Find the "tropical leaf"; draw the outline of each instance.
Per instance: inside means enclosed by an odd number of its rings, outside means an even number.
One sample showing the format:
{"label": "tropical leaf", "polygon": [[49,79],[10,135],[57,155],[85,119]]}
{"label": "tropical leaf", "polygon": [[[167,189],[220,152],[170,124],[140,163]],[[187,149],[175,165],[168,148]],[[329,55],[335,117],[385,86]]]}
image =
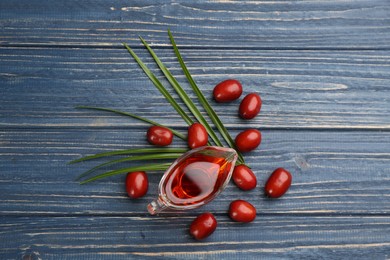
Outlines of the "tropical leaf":
{"label": "tropical leaf", "polygon": [[[192,88],[198,97],[199,100],[211,119],[216,126],[223,137],[227,143],[230,147],[235,149],[235,145],[233,140],[224,125],[215,112],[193,79],[185,64],[183,59],[178,49],[172,34],[168,29],[168,34],[175,53],[182,69],[186,77]],[[240,163],[245,163],[244,159],[241,153],[237,151],[238,153]]]}
{"label": "tropical leaf", "polygon": [[199,110],[191,99],[180,85],[176,79],[161,61],[152,49],[142,37],[140,37],[141,41],[148,50],[158,66],[177,93],[182,100],[186,105],[193,115],[206,129],[209,135],[213,141],[217,146],[223,146],[219,139],[214,131],[203,116]]}
{"label": "tropical leaf", "polygon": [[183,134],[173,129],[160,124],[154,121],[150,120],[146,118],[141,117],[134,114],[117,110],[116,110],[109,108],[96,107],[90,106],[76,106],[76,108],[84,109],[88,109],[104,111],[112,112],[118,114],[128,116],[157,126],[161,126],[170,130],[173,134],[182,139],[185,140],[188,138]]}
{"label": "tropical leaf", "polygon": [[156,153],[183,153],[189,150],[185,148],[164,148],[160,147],[162,148],[140,148],[128,149],[113,151],[105,152],[83,157],[69,162],[69,164],[72,164],[80,162],[99,158],[103,157],[119,155],[139,154]]}
{"label": "tropical leaf", "polygon": [[83,178],[98,169],[107,166],[118,163],[130,161],[137,161],[154,160],[175,159],[181,156],[183,154],[181,153],[158,153],[156,154],[150,154],[134,156],[127,157],[109,161],[105,163],[101,164],[100,164],[81,174],[76,180],[81,180],[79,179]]}
{"label": "tropical leaf", "polygon": [[125,43],[123,43],[123,44],[128,51],[133,57],[149,78],[156,87],[167,100],[184,120],[188,125],[192,125],[194,123],[193,121],[185,112],[170,94],[164,87],[160,81],[157,78],[140,59],[130,47]]}
{"label": "tropical leaf", "polygon": [[80,184],[84,184],[104,178],[116,175],[130,172],[141,171],[155,171],[166,170],[172,164],[168,163],[163,163],[159,164],[152,164],[139,166],[135,166],[126,168],[123,168],[106,172],[95,176],[84,181],[80,182]]}

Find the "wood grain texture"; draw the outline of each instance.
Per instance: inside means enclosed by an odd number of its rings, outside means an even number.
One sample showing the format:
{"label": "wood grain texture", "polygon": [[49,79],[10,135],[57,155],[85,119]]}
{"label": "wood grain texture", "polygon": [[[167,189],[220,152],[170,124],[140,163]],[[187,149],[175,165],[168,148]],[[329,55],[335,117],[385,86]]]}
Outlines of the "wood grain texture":
{"label": "wood grain texture", "polygon": [[241,259],[257,259],[261,258],[274,259],[314,259],[324,256],[334,259],[348,259],[351,255],[355,259],[384,259],[389,256],[390,244],[388,237],[390,230],[390,219],[386,217],[367,217],[355,216],[333,217],[287,217],[281,218],[259,215],[254,222],[247,224],[234,223],[224,215],[217,215],[219,225],[212,236],[201,242],[196,242],[188,235],[188,226],[194,217],[162,218],[146,216],[132,217],[57,217],[51,218],[39,217],[3,218],[0,226],[2,230],[1,234],[10,238],[3,243],[0,253],[17,256],[22,259],[27,256],[38,257],[42,259],[130,259],[159,259],[163,258],[176,259],[224,259],[228,258]]}
{"label": "wood grain texture", "polygon": [[[373,215],[390,213],[390,170],[390,132],[361,132],[275,131],[263,131],[263,141],[259,149],[245,156],[247,163],[258,176],[258,189],[245,193],[232,184],[214,201],[205,207],[190,213],[195,214],[207,210],[220,214],[226,211],[230,202],[238,198],[247,199],[257,207],[260,214],[287,214],[302,215],[315,214],[334,215],[357,214]],[[117,176],[91,184],[81,186],[73,180],[85,170],[114,158],[103,159],[67,166],[68,161],[87,155],[112,150],[148,146],[145,137],[146,128],[122,130],[55,130],[5,131],[1,132],[0,167],[7,170],[0,172],[0,214],[29,216],[34,215],[118,215],[133,216],[146,214],[146,205],[157,197],[157,188],[162,172],[149,172],[150,184],[149,193],[144,198],[134,201],[128,200],[124,188],[124,175]],[[278,200],[271,200],[264,197],[262,188],[271,172],[278,167],[284,167],[293,173],[293,184],[287,195]],[[139,162],[121,164],[105,168],[105,170],[121,168],[139,164]],[[175,146],[186,145],[180,140],[175,140]]]}
{"label": "wood grain texture", "polygon": [[[244,94],[255,91],[262,95],[263,103],[261,115],[254,120],[248,121],[240,120],[237,115],[239,101],[227,104],[212,103],[224,123],[229,127],[245,127],[319,129],[390,129],[390,91],[389,51],[249,51],[203,50],[183,50],[182,53],[193,76],[210,101],[213,88],[218,82],[231,77],[239,79],[244,87]],[[168,125],[183,127],[185,123],[155,88],[125,49],[116,50],[98,49],[0,48],[0,56],[4,63],[0,64],[0,80],[3,95],[0,96],[0,125],[4,127],[73,127],[77,126],[102,127],[127,127],[145,125],[135,120],[128,120],[106,113],[73,109],[77,105],[91,105],[115,108],[138,114]],[[175,58],[172,50],[156,49],[157,53],[191,96],[194,96]],[[136,51],[163,81],[162,77],[145,49]],[[164,80],[168,89],[173,89]]]}
{"label": "wood grain texture", "polygon": [[[75,1],[1,0],[0,8],[0,259],[241,259],[388,259],[390,255],[390,92],[390,2],[386,0],[272,1],[131,1],[97,0]],[[77,104],[110,107],[135,113],[186,132],[186,125],[167,104],[120,43],[127,42],[153,70],[161,80],[165,82],[138,39],[139,34],[148,41],[185,89],[189,89],[174,55],[167,36],[168,27],[172,31],[187,64],[196,81],[209,99],[214,85],[227,78],[238,78],[243,84],[245,94],[254,91],[261,93],[263,104],[261,113],[255,120],[243,121],[237,117],[238,101],[228,104],[211,103],[234,137],[243,129],[252,127],[262,130],[263,140],[259,149],[244,156],[258,177],[258,189],[245,193],[230,183],[224,192],[208,205],[196,210],[183,213],[172,212],[153,217],[147,214],[145,205],[156,197],[161,172],[149,172],[150,192],[143,198],[133,201],[127,198],[124,189],[124,174],[81,186],[73,178],[106,159],[71,165],[66,163],[82,156],[105,151],[148,146],[144,137],[147,125],[132,119],[101,112],[73,109]],[[286,195],[276,201],[265,198],[261,189],[269,175],[276,167],[284,167],[293,173],[293,184]],[[205,211],[215,212],[219,225],[216,233],[201,243],[191,239],[187,227],[197,214]],[[256,206],[258,214],[254,223],[243,225],[231,221],[226,214],[229,203],[236,199],[246,199]],[[184,141],[175,140],[173,147],[185,147]]]}
{"label": "wood grain texture", "polygon": [[388,0],[376,0],[372,1],[362,0],[354,1],[342,0],[320,1],[178,1],[138,1],[124,2],[109,0],[89,1],[59,1],[43,3],[39,0],[19,2],[15,4],[13,0],[3,0],[0,4],[0,44],[4,46],[89,46],[118,47],[122,41],[128,41],[132,44],[138,43],[138,34],[148,34],[154,44],[167,46],[166,30],[169,26],[175,33],[181,46],[198,47],[213,46],[211,47],[247,48],[316,49],[320,48],[377,49],[389,48],[390,36],[390,8]]}

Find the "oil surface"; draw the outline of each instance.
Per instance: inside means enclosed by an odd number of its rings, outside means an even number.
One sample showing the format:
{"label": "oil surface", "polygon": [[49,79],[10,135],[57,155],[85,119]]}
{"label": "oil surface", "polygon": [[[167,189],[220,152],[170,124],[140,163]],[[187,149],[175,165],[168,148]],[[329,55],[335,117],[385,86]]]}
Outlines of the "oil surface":
{"label": "oil surface", "polygon": [[167,177],[164,186],[164,192],[168,200],[173,204],[178,206],[198,203],[208,199],[219,190],[227,178],[232,165],[223,158],[212,157],[198,154],[198,155],[188,158],[174,168],[172,170]]}

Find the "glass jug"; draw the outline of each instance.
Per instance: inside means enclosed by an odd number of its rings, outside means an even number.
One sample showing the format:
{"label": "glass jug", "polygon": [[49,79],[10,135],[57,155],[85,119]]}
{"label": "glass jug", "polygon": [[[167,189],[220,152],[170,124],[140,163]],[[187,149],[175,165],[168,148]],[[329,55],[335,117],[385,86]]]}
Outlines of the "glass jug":
{"label": "glass jug", "polygon": [[188,151],[176,160],[165,172],[159,184],[159,194],[158,198],[147,206],[148,211],[152,216],[166,210],[184,210],[197,208],[209,202],[217,196],[226,186],[230,179],[238,156],[236,151],[230,148],[209,146],[204,146]]}

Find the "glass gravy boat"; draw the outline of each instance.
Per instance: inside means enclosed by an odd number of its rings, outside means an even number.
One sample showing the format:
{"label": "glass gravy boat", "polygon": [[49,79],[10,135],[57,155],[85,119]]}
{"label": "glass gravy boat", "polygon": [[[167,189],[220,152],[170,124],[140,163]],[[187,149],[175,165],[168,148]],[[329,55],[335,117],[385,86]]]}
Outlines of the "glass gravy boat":
{"label": "glass gravy boat", "polygon": [[188,151],[176,160],[173,163],[165,172],[159,184],[159,194],[158,198],[150,203],[147,207],[148,211],[152,216],[166,210],[172,210],[179,211],[197,208],[208,203],[216,197],[226,186],[230,179],[238,156],[236,151],[230,148],[210,146],[204,146]]}

